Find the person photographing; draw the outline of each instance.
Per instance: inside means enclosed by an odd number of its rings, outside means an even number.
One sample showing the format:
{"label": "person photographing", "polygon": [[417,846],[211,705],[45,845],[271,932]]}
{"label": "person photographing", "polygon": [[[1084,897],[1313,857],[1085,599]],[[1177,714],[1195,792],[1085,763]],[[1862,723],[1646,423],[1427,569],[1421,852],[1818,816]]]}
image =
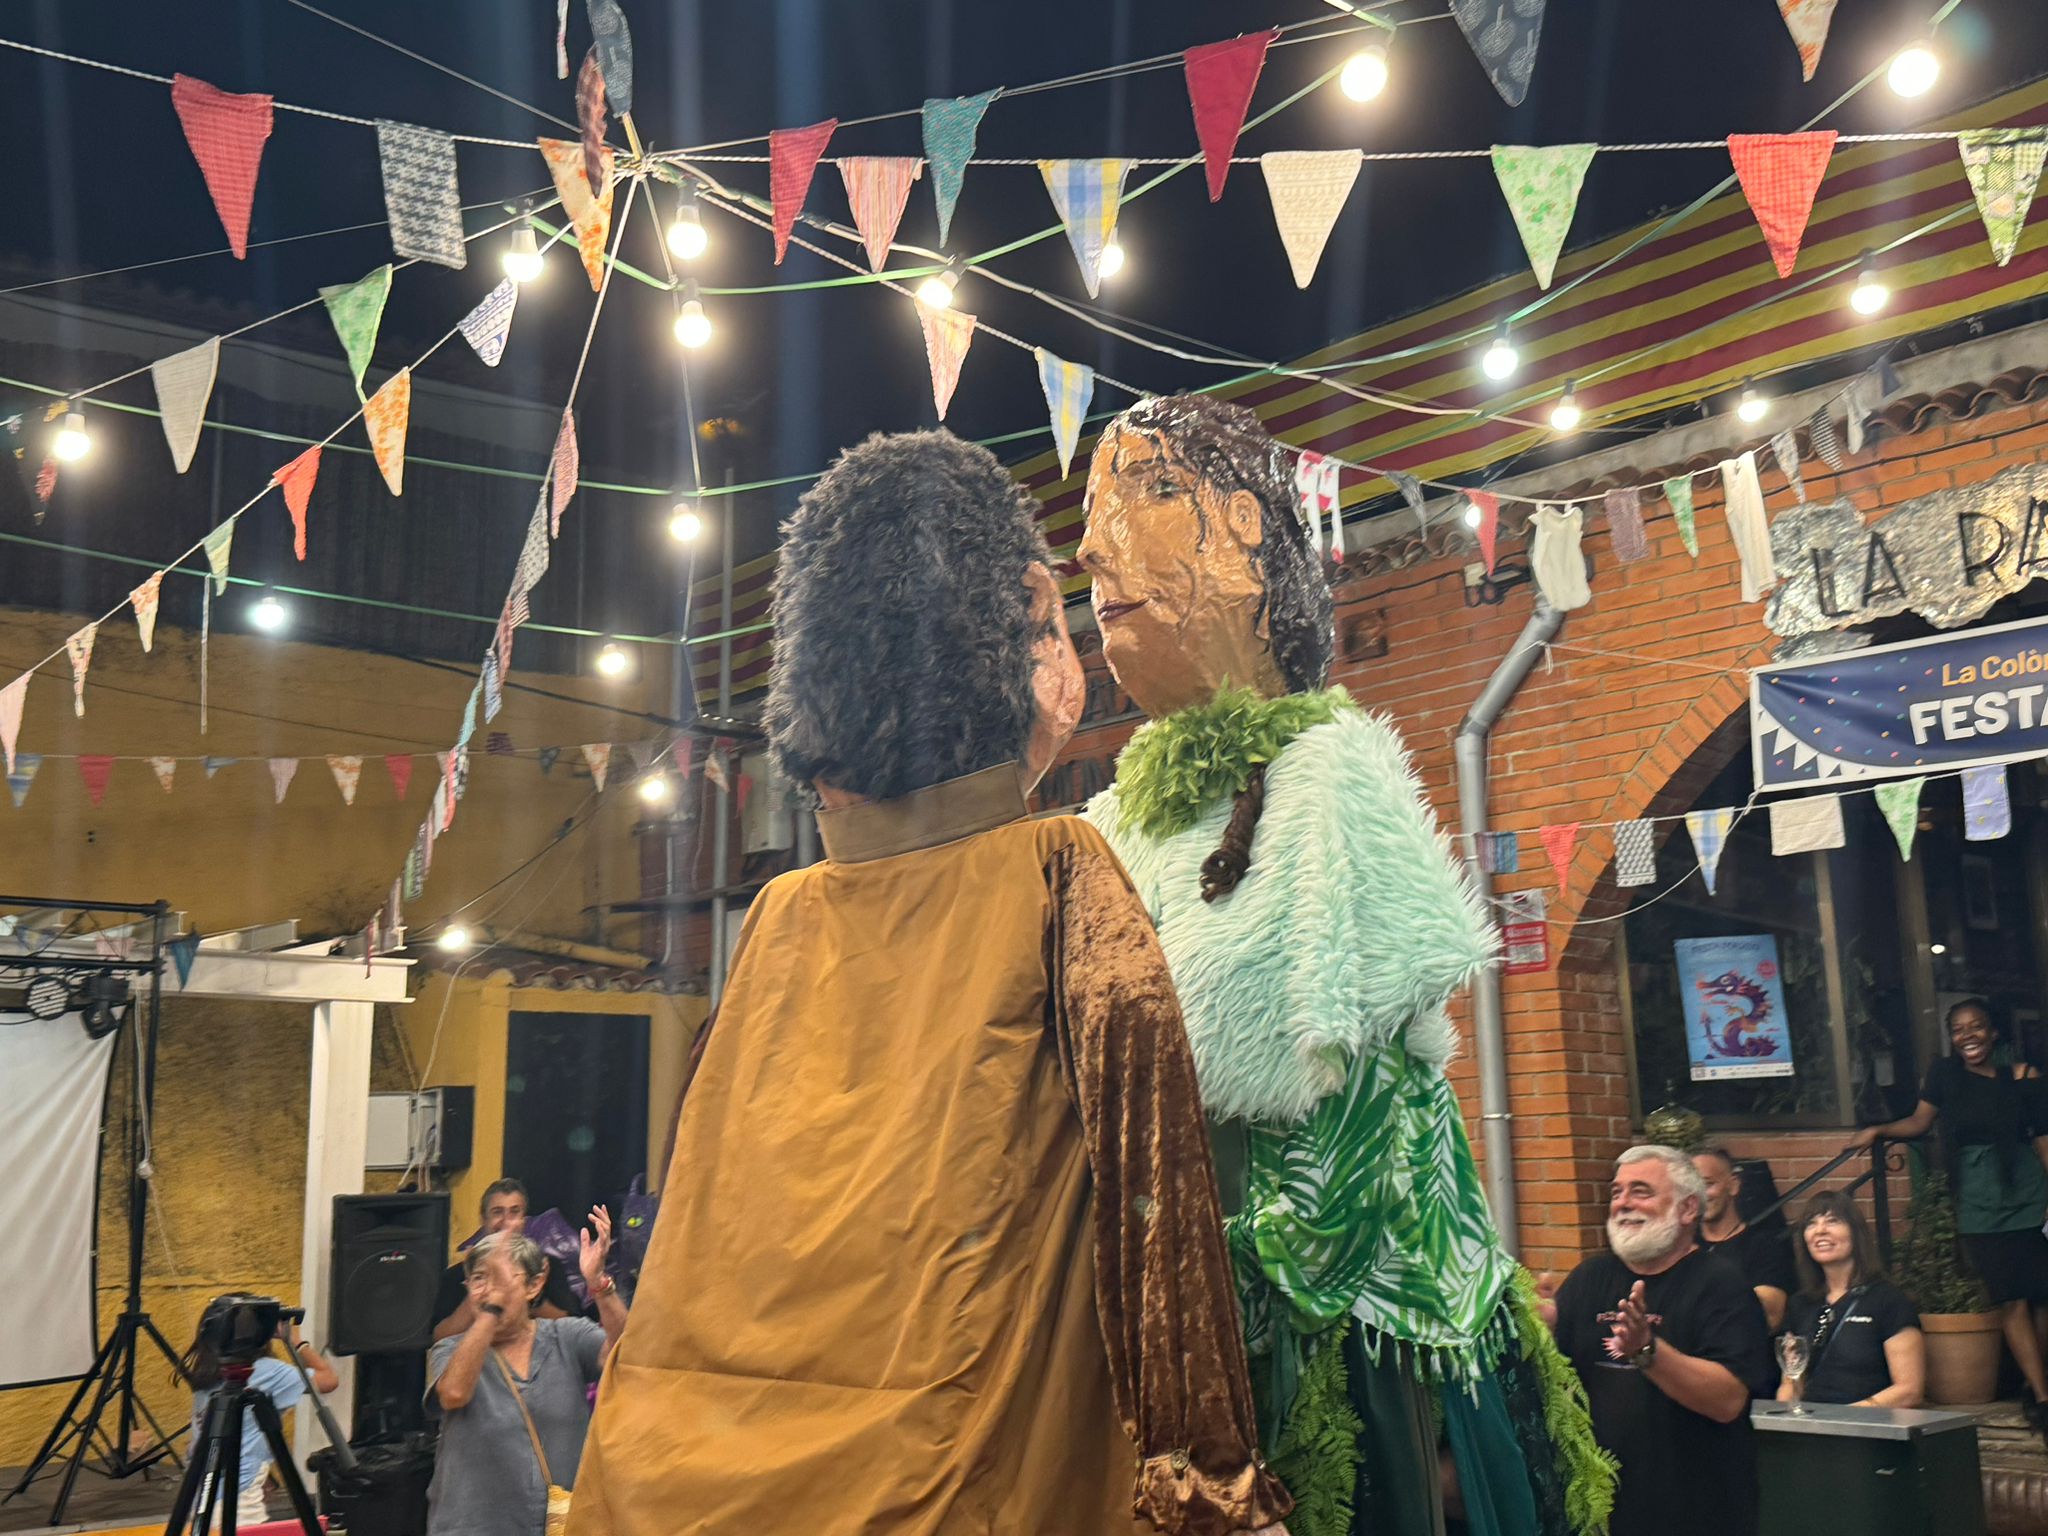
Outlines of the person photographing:
{"label": "person photographing", "polygon": [[[215,1298],[203,1312],[192,1343],[181,1363],[182,1378],[193,1390],[191,1423],[194,1443],[198,1442],[209,1406],[223,1382],[224,1364],[215,1343],[224,1312],[249,1298],[237,1293]],[[265,1488],[271,1466],[270,1446],[243,1409],[240,1433],[240,1455],[235,1487],[228,1495],[237,1499],[236,1523],[239,1530],[268,1521]],[[305,1395],[305,1382],[296,1366],[276,1357],[274,1350],[251,1364],[247,1385],[267,1395],[281,1416]],[[339,1380],[330,1362],[298,1335],[294,1322],[288,1317],[279,1321],[275,1339],[306,1368],[315,1390],[323,1394],[335,1391]]]}

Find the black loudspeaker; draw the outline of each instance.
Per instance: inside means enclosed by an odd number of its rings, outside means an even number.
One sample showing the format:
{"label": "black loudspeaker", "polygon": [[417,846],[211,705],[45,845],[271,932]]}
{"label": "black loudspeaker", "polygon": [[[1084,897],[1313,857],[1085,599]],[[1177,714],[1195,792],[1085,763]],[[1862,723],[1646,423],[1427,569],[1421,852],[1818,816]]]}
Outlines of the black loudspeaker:
{"label": "black loudspeaker", "polygon": [[449,1247],[449,1199],[445,1193],[421,1194],[336,1196],[334,1201],[331,1285],[331,1350],[341,1355],[426,1349],[431,1342],[432,1316]]}

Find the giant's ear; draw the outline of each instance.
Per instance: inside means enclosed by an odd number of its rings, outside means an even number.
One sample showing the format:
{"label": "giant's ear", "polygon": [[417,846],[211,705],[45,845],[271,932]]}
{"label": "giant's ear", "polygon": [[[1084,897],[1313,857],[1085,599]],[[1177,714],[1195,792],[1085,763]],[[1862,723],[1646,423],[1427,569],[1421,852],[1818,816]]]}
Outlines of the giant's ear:
{"label": "giant's ear", "polygon": [[1240,489],[1230,493],[1225,503],[1225,514],[1233,534],[1241,545],[1247,548],[1260,548],[1263,543],[1263,509],[1257,497],[1248,490]]}
{"label": "giant's ear", "polygon": [[1043,627],[1053,623],[1056,614],[1063,616],[1063,603],[1057,582],[1048,566],[1034,560],[1027,565],[1024,581],[1027,588],[1030,616],[1035,626]]}
{"label": "giant's ear", "polygon": [[1056,578],[1047,566],[1035,561],[1027,565],[1025,577],[1031,617],[1042,636],[1034,645],[1032,687],[1036,712],[1024,751],[1028,793],[1047,770],[1075,731],[1085,704],[1085,678],[1066,623],[1064,604]]}

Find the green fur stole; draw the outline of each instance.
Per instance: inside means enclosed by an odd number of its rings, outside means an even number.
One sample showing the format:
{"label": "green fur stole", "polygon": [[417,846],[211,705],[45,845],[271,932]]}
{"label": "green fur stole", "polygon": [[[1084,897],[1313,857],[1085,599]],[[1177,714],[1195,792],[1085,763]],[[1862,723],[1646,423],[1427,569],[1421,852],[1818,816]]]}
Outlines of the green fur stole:
{"label": "green fur stole", "polygon": [[1272,762],[1300,733],[1357,707],[1341,686],[1325,690],[1266,699],[1248,689],[1226,688],[1207,704],[1194,706],[1141,727],[1119,755],[1116,776],[1118,812],[1123,829],[1165,838],[1193,826],[1208,807],[1245,789],[1254,768]]}

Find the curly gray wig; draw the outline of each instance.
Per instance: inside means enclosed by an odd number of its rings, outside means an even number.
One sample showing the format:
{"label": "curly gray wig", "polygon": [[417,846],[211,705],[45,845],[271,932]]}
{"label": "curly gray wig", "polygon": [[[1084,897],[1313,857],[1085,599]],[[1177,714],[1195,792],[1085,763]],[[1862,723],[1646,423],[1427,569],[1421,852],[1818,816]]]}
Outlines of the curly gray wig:
{"label": "curly gray wig", "polygon": [[1033,619],[1025,578],[1029,565],[1053,563],[1035,519],[1036,504],[991,453],[941,430],[873,437],[847,452],[803,498],[785,526],[774,593],[775,654],[764,718],[770,752],[781,773],[814,804],[813,780],[873,799],[887,799],[1021,757],[1035,719],[1033,646],[1048,629]]}

